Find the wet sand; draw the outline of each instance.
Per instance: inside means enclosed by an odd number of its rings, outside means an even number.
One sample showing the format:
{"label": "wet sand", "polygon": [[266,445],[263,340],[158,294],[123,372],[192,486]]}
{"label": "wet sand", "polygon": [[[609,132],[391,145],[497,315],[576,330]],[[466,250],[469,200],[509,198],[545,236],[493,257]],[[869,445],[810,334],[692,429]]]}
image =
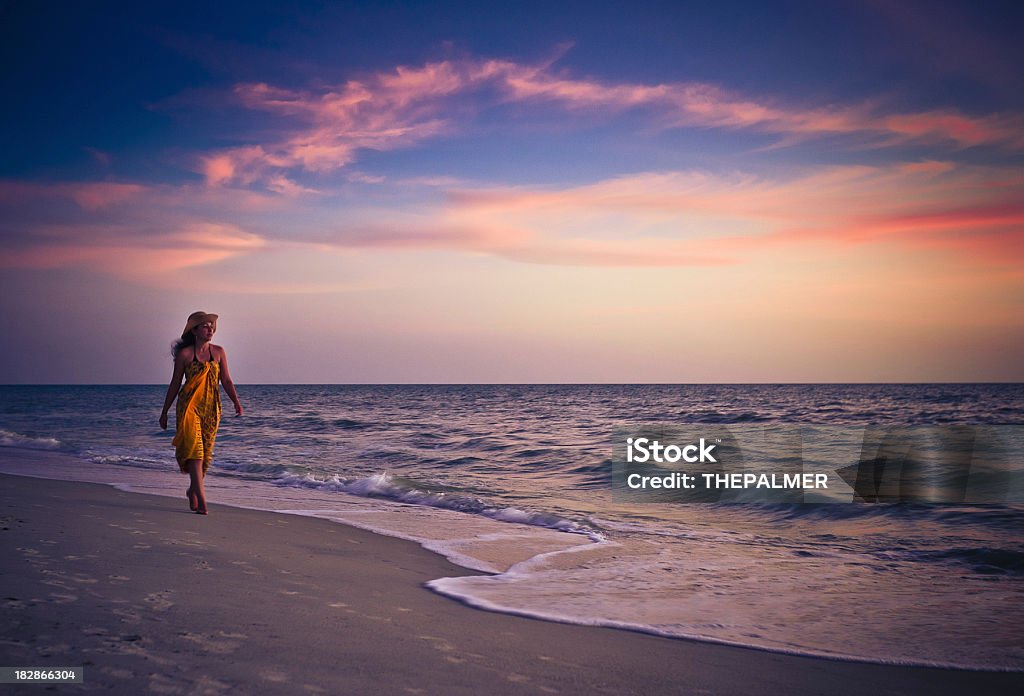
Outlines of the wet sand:
{"label": "wet sand", "polygon": [[[422,584],[438,577],[475,574],[413,544],[324,520],[218,506],[212,490],[209,517],[189,513],[183,493],[180,499],[121,492],[106,486],[1,475],[0,480],[0,627],[0,666],[55,667],[84,666],[84,684],[56,686],[56,692],[199,694],[244,693],[279,694],[544,694],[932,694],[1021,693],[1024,675],[880,665],[799,657],[604,628],[560,624],[476,610],[430,592]],[[42,693],[47,687],[4,685],[4,693]]]}

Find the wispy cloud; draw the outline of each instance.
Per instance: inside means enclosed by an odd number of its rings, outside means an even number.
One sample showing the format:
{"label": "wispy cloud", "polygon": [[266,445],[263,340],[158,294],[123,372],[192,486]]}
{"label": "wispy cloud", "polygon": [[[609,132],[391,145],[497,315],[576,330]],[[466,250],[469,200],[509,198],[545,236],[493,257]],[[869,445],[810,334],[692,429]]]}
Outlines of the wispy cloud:
{"label": "wispy cloud", "polygon": [[[763,254],[841,255],[851,247],[877,245],[895,253],[942,255],[965,267],[1007,266],[1024,260],[1024,179],[1014,170],[930,161],[886,166],[821,167],[782,180],[742,173],[726,175],[690,171],[645,173],[611,178],[581,187],[470,187],[463,183],[432,182],[430,200],[352,210],[327,196],[301,200],[231,188],[147,188],[126,184],[93,188],[73,184],[33,185],[32,194],[77,204],[61,218],[37,222],[6,242],[5,266],[47,267],[77,265],[136,278],[229,259],[277,246],[347,250],[358,253],[419,250],[501,258],[519,263],[603,267],[673,267],[758,264]],[[15,196],[18,186],[0,186],[0,196],[12,217],[23,217],[20,207],[33,205],[31,197]],[[141,230],[132,220],[148,220]]]}
{"label": "wispy cloud", "polygon": [[599,265],[678,266],[752,262],[765,250],[788,249],[800,254],[813,247],[831,254],[851,245],[882,244],[910,251],[948,250],[985,264],[1019,264],[1024,255],[1024,180],[1012,171],[988,168],[955,168],[947,163],[932,162],[880,167],[827,167],[784,181],[744,175],[720,176],[695,172],[652,173],[620,177],[585,186],[557,189],[496,188],[452,191],[445,216],[450,224],[471,228],[505,230],[503,238],[519,241],[491,249],[497,256],[538,263]]}
{"label": "wispy cloud", "polygon": [[230,217],[230,211],[242,208],[260,195],[243,191],[226,192],[214,206],[209,193],[185,187],[151,186],[127,182],[75,182],[35,183],[10,181],[0,182],[0,254],[0,268],[85,268],[144,281],[181,269],[213,263],[265,247],[265,238],[218,218]]}
{"label": "wispy cloud", "polygon": [[[774,249],[838,249],[852,245],[881,244],[929,253],[956,253],[977,263],[1004,264],[1021,260],[1024,182],[1018,170],[957,163],[957,149],[984,144],[1010,152],[1024,148],[1024,128],[1020,114],[967,115],[951,109],[892,114],[870,104],[801,106],[703,83],[615,83],[575,76],[548,63],[463,58],[373,73],[335,86],[298,89],[253,82],[235,86],[230,98],[245,109],[268,114],[267,126],[251,133],[246,145],[199,154],[202,184],[146,184],[130,181],[34,183],[0,180],[0,242],[4,266],[80,266],[139,277],[241,257],[272,245],[305,245],[356,251],[429,250],[498,257],[521,263],[607,267],[701,266],[750,263]],[[385,177],[351,166],[364,148],[382,151],[412,147],[431,138],[459,135],[482,109],[510,103],[529,109],[584,111],[609,120],[632,109],[658,127],[742,129],[777,135],[782,142],[845,134],[851,148],[906,143],[927,144],[935,159],[901,164],[806,167],[801,174],[774,177],[746,172],[669,171],[613,176],[587,185],[515,186],[473,184],[451,176]],[[373,196],[356,202],[345,189],[374,189]],[[315,175],[339,170],[343,173],[317,186]]]}
{"label": "wispy cloud", "polygon": [[42,268],[82,267],[143,281],[186,268],[214,263],[264,246],[264,240],[235,226],[210,223],[194,223],[181,228],[142,237],[125,228],[107,225],[103,226],[75,225],[35,229],[32,244],[6,251],[2,265],[7,267]]}
{"label": "wispy cloud", "polygon": [[351,165],[361,149],[384,151],[413,146],[431,138],[453,134],[465,126],[482,106],[511,102],[572,111],[591,111],[606,118],[638,107],[648,111],[653,124],[666,128],[744,129],[778,136],[783,143],[829,136],[852,136],[860,148],[915,143],[956,149],[984,145],[999,146],[1017,151],[1024,149],[1024,120],[1020,113],[969,115],[952,108],[910,112],[889,112],[876,105],[857,104],[795,105],[769,95],[748,95],[713,84],[688,82],[654,84],[614,83],[577,77],[554,69],[550,63],[534,65],[505,60],[463,59],[427,63],[417,67],[401,67],[321,89],[295,89],[260,83],[237,84],[231,98],[247,109],[266,112],[281,120],[274,127],[282,136],[201,156],[201,169],[209,185],[250,184],[291,169],[309,172],[327,172]]}
{"label": "wispy cloud", "polygon": [[130,201],[143,195],[150,188],[142,184],[126,182],[73,182],[43,183],[8,180],[0,182],[0,204],[13,205],[25,204],[31,201],[47,199],[70,199],[81,209],[92,212],[116,206]]}

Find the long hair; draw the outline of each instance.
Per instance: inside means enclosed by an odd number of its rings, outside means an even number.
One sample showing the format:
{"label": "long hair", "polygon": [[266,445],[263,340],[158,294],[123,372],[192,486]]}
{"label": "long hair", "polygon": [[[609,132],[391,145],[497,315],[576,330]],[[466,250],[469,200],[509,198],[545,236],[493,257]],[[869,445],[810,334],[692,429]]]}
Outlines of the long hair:
{"label": "long hair", "polygon": [[177,356],[184,347],[189,346],[194,346],[196,341],[194,333],[190,331],[184,337],[174,341],[172,347],[172,358],[176,360]]}

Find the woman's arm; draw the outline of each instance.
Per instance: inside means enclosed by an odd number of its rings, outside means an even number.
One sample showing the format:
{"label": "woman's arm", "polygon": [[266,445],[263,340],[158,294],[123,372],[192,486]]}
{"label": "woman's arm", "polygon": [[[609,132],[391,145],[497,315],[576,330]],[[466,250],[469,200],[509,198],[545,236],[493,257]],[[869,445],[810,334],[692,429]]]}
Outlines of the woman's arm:
{"label": "woman's arm", "polygon": [[241,416],[244,410],[239,400],[229,371],[226,352],[223,348],[219,348],[220,356],[220,380],[228,396],[235,406],[236,416]]}
{"label": "woman's arm", "polygon": [[191,347],[186,346],[180,350],[175,360],[172,377],[169,384],[164,404],[159,420],[161,429],[166,429],[168,412],[176,397],[180,388],[184,372],[185,367],[191,358]]}

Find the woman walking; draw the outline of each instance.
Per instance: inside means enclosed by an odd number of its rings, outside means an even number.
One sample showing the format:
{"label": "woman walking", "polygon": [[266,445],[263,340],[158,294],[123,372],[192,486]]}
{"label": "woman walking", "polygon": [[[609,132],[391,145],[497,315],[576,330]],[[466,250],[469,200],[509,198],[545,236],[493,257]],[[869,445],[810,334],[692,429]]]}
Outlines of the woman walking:
{"label": "woman walking", "polygon": [[219,316],[199,311],[190,315],[180,339],[173,348],[174,368],[159,421],[161,429],[166,429],[169,408],[177,397],[176,418],[176,432],[173,442],[180,471],[190,475],[190,485],[186,492],[191,510],[204,515],[208,514],[204,485],[204,478],[212,460],[215,440],[221,414],[219,387],[221,383],[234,405],[237,416],[242,416],[243,410],[229,373],[226,353],[222,347],[211,343]]}

